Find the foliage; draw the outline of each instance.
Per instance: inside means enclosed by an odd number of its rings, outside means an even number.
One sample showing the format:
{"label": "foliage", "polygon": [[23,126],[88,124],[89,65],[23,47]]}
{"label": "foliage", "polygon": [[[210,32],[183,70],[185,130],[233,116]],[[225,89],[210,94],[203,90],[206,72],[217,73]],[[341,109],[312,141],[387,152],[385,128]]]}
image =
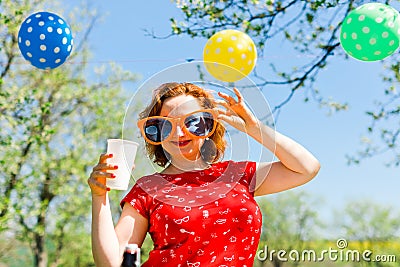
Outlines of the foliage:
{"label": "foliage", "polygon": [[[310,196],[303,192],[296,192],[290,191],[278,195],[270,200],[265,197],[258,201],[263,217],[263,226],[260,239],[259,250],[269,251],[274,250],[276,251],[283,250],[289,251],[295,249],[299,251],[303,249],[307,241],[315,237],[316,229],[323,226],[318,217],[316,201],[311,200]],[[282,266],[283,263],[276,256],[272,260],[275,267]],[[259,255],[266,258],[271,260],[268,255]],[[256,262],[258,261],[256,256]]]}
{"label": "foliage", "polygon": [[387,88],[383,92],[384,96],[384,100],[377,100],[375,104],[374,110],[370,110],[366,111],[366,114],[369,118],[370,122],[365,135],[361,140],[362,144],[364,145],[365,149],[352,156],[348,156],[349,162],[359,163],[363,159],[386,153],[392,154],[392,160],[387,162],[387,166],[400,166],[400,152],[399,148],[400,124],[399,118],[400,110],[400,93],[398,92],[399,88],[400,77],[399,73],[400,67],[399,59],[398,55],[389,62],[384,65],[385,71],[382,77],[383,81],[388,84]]}
{"label": "foliage", "polygon": [[[154,38],[166,38],[176,35],[185,35],[195,38],[208,38],[216,32],[225,29],[236,29],[244,31],[255,41],[261,56],[268,52],[268,48],[278,44],[285,49],[284,55],[289,55],[290,60],[284,61],[293,68],[282,70],[280,63],[281,58],[267,57],[271,61],[269,70],[256,68],[253,75],[256,86],[262,90],[277,88],[277,92],[283,91],[281,87],[285,87],[287,91],[286,97],[272,109],[277,118],[281,108],[291,101],[294,94],[302,88],[305,92],[304,101],[314,100],[322,107],[326,108],[333,112],[349,109],[348,104],[335,101],[329,97],[325,97],[316,85],[318,74],[325,69],[333,57],[348,58],[341,49],[339,41],[339,34],[342,21],[350,11],[356,7],[368,2],[363,0],[252,0],[174,0],[176,6],[181,10],[182,18],[171,18],[171,33],[165,37],[161,37],[149,32]],[[399,80],[398,69],[398,56],[393,56],[389,59],[384,61],[383,74],[383,84],[381,89],[384,94],[376,104],[376,110],[367,110],[365,114],[371,118],[372,123],[366,127],[367,135],[362,141],[361,150],[353,155],[348,156],[348,163],[358,163],[365,158],[389,151],[393,153],[393,160],[387,164],[396,166],[400,165],[399,136],[399,94],[397,89]],[[383,3],[398,7],[398,1],[386,1]],[[386,82],[388,89],[384,88]]]}
{"label": "foliage", "polygon": [[[400,214],[393,212],[393,207],[382,207],[382,206],[367,200],[364,201],[350,202],[343,211],[336,213],[336,224],[342,231],[347,240],[349,249],[356,249],[359,251],[369,250],[373,252],[372,259],[377,255],[386,255],[384,256],[395,255],[398,251],[398,240],[400,236],[399,227],[400,229]],[[383,265],[382,263],[373,261],[371,262],[364,262],[364,266],[394,266],[390,263]]]}
{"label": "foliage", "polygon": [[[45,4],[50,5],[44,1],[33,0],[29,1],[1,1],[0,5],[2,24],[0,24],[1,47],[0,56],[1,63],[0,108],[1,112],[0,123],[0,195],[2,200],[0,204],[0,235],[7,240],[16,238],[31,248],[34,266],[47,266],[47,262],[51,262],[53,266],[87,266],[92,262],[90,248],[90,191],[86,183],[87,176],[97,160],[99,154],[104,151],[106,138],[121,136],[121,128],[127,97],[124,93],[122,83],[126,81],[133,81],[136,76],[113,64],[109,66],[100,66],[94,71],[88,69],[87,60],[89,55],[86,41],[97,15],[83,6],[71,11],[71,16],[68,20],[76,36],[85,36],[76,45],[73,54],[63,66],[53,70],[44,71],[35,69],[22,59],[18,50],[17,37],[18,27],[25,17]],[[53,8],[58,9],[55,2]]]}
{"label": "foliage", "polygon": [[344,232],[343,234],[350,240],[366,241],[370,240],[375,241],[389,241],[396,237],[400,237],[400,233],[398,230],[400,227],[400,214],[393,213],[393,208],[389,207],[382,207],[382,206],[367,200],[362,201],[349,202],[343,212],[338,212],[336,217],[338,221],[337,224],[341,227]]}
{"label": "foliage", "polygon": [[[263,214],[263,227],[259,246],[255,261],[254,266],[348,266],[398,266],[398,259],[393,262],[398,253],[400,244],[400,234],[399,230],[400,214],[394,212],[391,208],[367,201],[348,202],[345,209],[333,214],[335,219],[329,224],[322,223],[318,213],[320,209],[321,200],[315,199],[303,192],[290,191],[271,197],[265,197],[259,198],[258,202]],[[387,262],[370,261],[362,261],[361,254],[367,250],[372,251],[370,257],[373,261],[382,255]],[[324,239],[321,235],[321,229],[325,234],[335,232],[336,239]],[[278,255],[279,250],[285,250],[285,255],[279,256],[287,260],[280,261]],[[360,261],[356,261],[358,256],[352,253],[359,251]],[[329,254],[329,250],[337,253]]]}

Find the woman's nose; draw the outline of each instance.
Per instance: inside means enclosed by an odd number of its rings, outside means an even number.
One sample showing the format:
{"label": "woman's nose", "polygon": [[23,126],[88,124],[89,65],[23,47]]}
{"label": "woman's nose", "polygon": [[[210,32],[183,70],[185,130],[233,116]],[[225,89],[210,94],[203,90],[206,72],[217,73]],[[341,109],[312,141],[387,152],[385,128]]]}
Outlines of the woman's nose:
{"label": "woman's nose", "polygon": [[183,136],[184,136],[184,132],[181,126],[178,125],[176,129],[176,135],[180,137]]}

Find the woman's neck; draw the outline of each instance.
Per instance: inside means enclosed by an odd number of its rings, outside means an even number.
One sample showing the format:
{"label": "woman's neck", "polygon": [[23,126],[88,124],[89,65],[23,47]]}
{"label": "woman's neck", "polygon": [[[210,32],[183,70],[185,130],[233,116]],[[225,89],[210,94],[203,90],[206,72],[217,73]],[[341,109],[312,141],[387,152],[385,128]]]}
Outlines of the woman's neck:
{"label": "woman's neck", "polygon": [[172,160],[170,164],[168,166],[162,173],[169,174],[174,174],[192,171],[198,170],[202,170],[207,169],[210,165],[207,163],[201,158],[199,158],[194,161],[190,160],[182,160],[176,161]]}

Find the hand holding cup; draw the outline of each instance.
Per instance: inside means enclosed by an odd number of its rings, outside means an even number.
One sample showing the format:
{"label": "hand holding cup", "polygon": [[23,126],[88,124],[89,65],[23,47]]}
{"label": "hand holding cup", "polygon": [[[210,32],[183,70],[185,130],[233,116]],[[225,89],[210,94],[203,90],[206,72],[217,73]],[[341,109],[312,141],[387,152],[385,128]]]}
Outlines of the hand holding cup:
{"label": "hand holding cup", "polygon": [[105,195],[108,190],[109,192],[110,188],[106,186],[106,182],[107,178],[115,178],[115,175],[108,171],[118,169],[117,165],[108,164],[106,160],[114,156],[111,154],[101,154],[97,165],[93,167],[93,169],[88,180],[88,183],[92,191],[93,196],[94,195],[99,195],[97,196]]}
{"label": "hand holding cup", "polygon": [[92,195],[105,195],[110,189],[123,190],[127,190],[129,184],[131,173],[134,168],[134,161],[138,145],[137,143],[120,139],[107,139],[107,154],[101,154],[98,164],[93,169],[88,180],[88,183],[92,191]]}

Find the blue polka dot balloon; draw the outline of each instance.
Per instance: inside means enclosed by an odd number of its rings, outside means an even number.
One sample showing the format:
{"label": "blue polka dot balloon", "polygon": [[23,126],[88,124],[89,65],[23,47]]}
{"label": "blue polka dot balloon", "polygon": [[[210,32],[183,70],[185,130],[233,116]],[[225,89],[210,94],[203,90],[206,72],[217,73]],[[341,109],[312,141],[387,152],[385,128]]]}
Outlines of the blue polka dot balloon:
{"label": "blue polka dot balloon", "polygon": [[20,28],[18,35],[18,44],[23,57],[34,66],[41,69],[53,69],[63,64],[71,53],[73,45],[73,39],[71,30],[66,21],[54,13],[46,12],[38,12],[31,15],[25,19]]}

